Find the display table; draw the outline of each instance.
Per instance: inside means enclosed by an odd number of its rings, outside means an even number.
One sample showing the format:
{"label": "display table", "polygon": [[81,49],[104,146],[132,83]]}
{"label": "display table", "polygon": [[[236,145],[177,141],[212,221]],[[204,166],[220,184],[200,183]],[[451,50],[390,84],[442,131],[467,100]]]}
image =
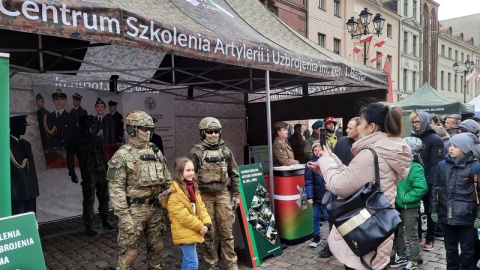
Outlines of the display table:
{"label": "display table", "polygon": [[313,213],[311,204],[307,201],[304,189],[305,185],[304,176],[305,165],[298,165],[273,167],[274,179],[274,197],[276,228],[278,230],[282,243],[291,244],[295,244],[303,242],[311,238],[313,230]]}

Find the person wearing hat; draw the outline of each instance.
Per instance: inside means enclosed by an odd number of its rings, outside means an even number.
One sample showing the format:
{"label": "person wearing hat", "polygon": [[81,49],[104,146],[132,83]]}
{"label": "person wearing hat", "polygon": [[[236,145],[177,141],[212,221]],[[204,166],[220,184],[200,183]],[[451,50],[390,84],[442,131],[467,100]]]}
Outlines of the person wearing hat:
{"label": "person wearing hat", "polygon": [[25,134],[28,124],[26,120],[27,115],[16,116],[10,117],[10,149],[11,193],[11,199],[12,215],[15,215],[28,212],[36,212],[36,199],[39,195],[39,187],[35,164],[30,143],[20,137]]}
{"label": "person wearing hat", "polygon": [[106,115],[113,120],[114,124],[114,132],[115,142],[120,143],[124,142],[123,141],[124,132],[123,125],[123,116],[117,110],[117,102],[113,101],[114,100],[110,100],[108,101],[109,111],[110,113]]}
{"label": "person wearing hat", "polygon": [[44,127],[43,118],[45,114],[50,113],[44,107],[44,99],[43,97],[39,92],[36,96],[35,101],[37,108],[37,117],[39,125],[40,134],[42,145],[46,145],[46,135]]}
{"label": "person wearing hat", "polygon": [[324,126],[326,130],[326,143],[329,145],[330,149],[334,149],[335,146],[337,142],[337,137],[335,134],[335,130],[337,123],[337,122],[333,116],[329,116],[325,118],[324,122]]}
{"label": "person wearing hat", "polygon": [[81,103],[83,96],[82,96],[76,92],[72,97],[74,108],[71,109],[70,113],[72,113],[76,118],[78,120],[80,116],[84,115],[88,115],[87,111],[82,107],[81,108]]}
{"label": "person wearing hat", "polygon": [[456,129],[458,134],[467,132],[472,134],[476,136],[477,140],[474,145],[472,149],[472,151],[477,159],[480,160],[480,143],[478,137],[478,135],[480,131],[480,124],[477,122],[471,119],[467,119],[463,121],[458,125],[453,126],[452,129]]}
{"label": "person wearing hat", "polygon": [[[441,228],[443,232],[446,253],[447,269],[459,269],[459,265],[462,265],[462,269],[470,269],[474,267],[475,263],[474,248],[476,236],[476,229],[480,228],[480,207],[478,203],[478,190],[476,181],[480,175],[480,165],[471,150],[477,139],[473,134],[467,133],[462,133],[452,136],[450,140],[449,152],[445,159],[438,164],[433,187],[436,192],[431,195],[431,217]],[[461,250],[461,254],[459,254],[459,245]]]}
{"label": "person wearing hat", "polygon": [[308,163],[308,159],[306,159],[305,150],[304,152],[305,148],[306,145],[304,136],[302,134],[302,125],[300,124],[295,124],[294,127],[294,133],[288,140],[289,143],[293,151],[294,155],[294,159],[299,161],[299,163],[304,164]]}
{"label": "person wearing hat", "polygon": [[457,114],[451,114],[453,115],[449,115],[446,117],[444,126],[450,136],[451,137],[456,134],[457,134],[457,130],[452,127],[460,123],[461,119],[461,115]]}
{"label": "person wearing hat", "polygon": [[[44,115],[43,123],[46,136],[46,145],[44,145],[44,151],[50,153],[56,152],[64,156],[66,143],[73,137],[78,130],[77,125],[77,121],[74,115],[66,111],[65,108],[67,95],[63,93],[61,89],[57,89],[52,95],[54,106],[54,111],[48,113]],[[54,155],[48,155],[47,160],[47,165],[52,163],[58,158]]]}
{"label": "person wearing hat", "polygon": [[287,166],[292,165],[299,164],[299,161],[294,159],[294,155],[293,151],[291,147],[286,140],[288,136],[288,130],[287,132],[288,123],[280,121],[273,124],[273,135],[274,139],[273,146],[273,166]]}
{"label": "person wearing hat", "polygon": [[312,133],[310,136],[306,137],[305,144],[305,154],[307,159],[310,160],[313,156],[313,154],[312,147],[315,141],[319,141],[320,139],[320,128],[323,128],[324,122],[323,120],[316,120],[312,125]]}
{"label": "person wearing hat", "polygon": [[105,115],[106,103],[98,96],[95,106],[96,115],[94,118],[93,125],[92,127],[94,135],[101,137],[104,146],[106,145],[115,143],[114,122],[111,118]]}

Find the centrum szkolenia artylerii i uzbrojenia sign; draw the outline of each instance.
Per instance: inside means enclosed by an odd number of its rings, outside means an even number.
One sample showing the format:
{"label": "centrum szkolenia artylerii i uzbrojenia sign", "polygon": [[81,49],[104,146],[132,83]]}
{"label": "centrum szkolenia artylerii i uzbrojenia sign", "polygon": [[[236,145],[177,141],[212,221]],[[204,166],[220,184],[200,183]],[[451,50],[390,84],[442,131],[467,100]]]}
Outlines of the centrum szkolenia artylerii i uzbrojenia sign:
{"label": "centrum szkolenia artylerii i uzbrojenia sign", "polygon": [[[81,1],[76,0],[54,1],[40,1],[2,0],[0,6],[1,28],[5,29],[99,42],[159,50],[165,53],[209,61],[318,78],[357,85],[373,86],[378,88],[385,85],[386,77],[382,72],[356,65],[349,61],[348,65],[338,60],[338,56],[328,56],[297,35],[293,39],[291,31],[281,31],[270,29],[273,25],[257,25],[263,21],[276,22],[269,16],[275,16],[266,10],[258,0],[181,0],[159,1],[103,0]],[[278,22],[273,27],[285,26]]]}

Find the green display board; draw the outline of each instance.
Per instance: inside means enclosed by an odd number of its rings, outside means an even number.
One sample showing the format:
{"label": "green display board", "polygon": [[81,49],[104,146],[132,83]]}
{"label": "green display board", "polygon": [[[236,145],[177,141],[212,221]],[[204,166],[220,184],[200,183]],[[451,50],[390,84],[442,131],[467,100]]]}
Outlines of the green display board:
{"label": "green display board", "polygon": [[0,269],[31,270],[29,269],[42,270],[46,269],[38,229],[38,225],[33,212],[2,218],[0,220]]}
{"label": "green display board", "polygon": [[272,203],[268,195],[262,168],[261,164],[253,164],[251,165],[239,166],[240,182],[239,184],[241,197],[240,214],[240,222],[244,239],[249,266],[254,268],[261,265],[262,259],[271,255],[280,256],[282,252],[280,241],[277,230],[275,227],[275,219],[272,207]]}
{"label": "green display board", "polygon": [[9,91],[9,55],[0,52],[0,130],[3,130],[0,133],[0,217],[11,216],[11,191],[10,180],[11,176],[10,171],[10,143],[9,124],[10,108],[9,104],[10,100]]}

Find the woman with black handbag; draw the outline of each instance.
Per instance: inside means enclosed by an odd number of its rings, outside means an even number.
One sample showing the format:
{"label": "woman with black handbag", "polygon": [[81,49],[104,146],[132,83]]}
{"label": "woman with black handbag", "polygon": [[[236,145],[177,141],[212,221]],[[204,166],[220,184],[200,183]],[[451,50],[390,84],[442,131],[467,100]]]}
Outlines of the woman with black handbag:
{"label": "woman with black handbag", "polygon": [[[361,138],[352,145],[353,161],[346,167],[331,151],[328,146],[324,146],[317,163],[308,163],[309,167],[314,170],[320,170],[324,177],[328,189],[333,193],[339,196],[339,199],[348,198],[364,188],[367,183],[373,183],[377,174],[381,190],[390,204],[386,208],[391,208],[395,201],[398,179],[405,179],[408,175],[412,158],[410,151],[403,139],[399,138],[402,132],[402,116],[403,110],[399,107],[391,107],[387,104],[375,103],[363,106],[360,110],[360,124],[357,128]],[[345,265],[345,269],[373,269],[377,270],[386,268],[389,262],[393,243],[393,233],[374,250],[361,258],[355,254],[350,247],[351,243],[347,244],[336,225],[329,234],[328,243],[331,251],[338,260]],[[364,239],[353,243],[366,242],[370,240],[367,234]]]}

